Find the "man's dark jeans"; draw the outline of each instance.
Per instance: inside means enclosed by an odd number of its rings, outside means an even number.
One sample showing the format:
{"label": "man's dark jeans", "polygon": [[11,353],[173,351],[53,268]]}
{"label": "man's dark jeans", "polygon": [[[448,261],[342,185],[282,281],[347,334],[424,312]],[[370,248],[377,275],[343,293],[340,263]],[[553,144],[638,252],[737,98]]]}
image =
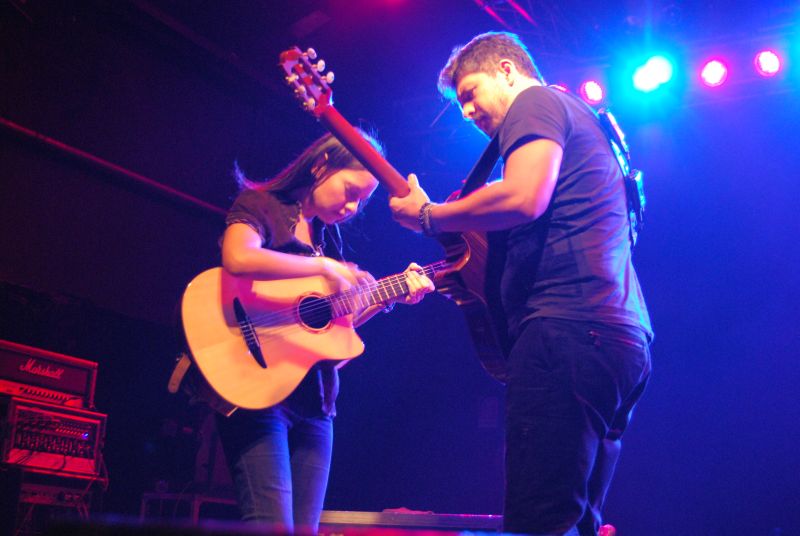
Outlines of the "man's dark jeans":
{"label": "man's dark jeans", "polygon": [[575,534],[576,529],[583,536],[596,534],[601,520],[600,512],[620,451],[620,440],[636,403],[644,391],[651,369],[649,345],[644,332],[637,327],[536,317],[525,325],[510,354],[506,416],[506,488],[504,528],[507,532],[548,535]]}

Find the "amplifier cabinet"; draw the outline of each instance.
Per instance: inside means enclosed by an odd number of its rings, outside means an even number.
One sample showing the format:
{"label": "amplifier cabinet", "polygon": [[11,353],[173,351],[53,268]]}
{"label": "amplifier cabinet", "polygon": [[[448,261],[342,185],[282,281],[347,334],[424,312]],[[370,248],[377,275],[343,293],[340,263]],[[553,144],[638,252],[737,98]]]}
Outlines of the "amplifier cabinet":
{"label": "amplifier cabinet", "polygon": [[[0,536],[41,536],[52,533],[52,527],[65,519],[81,519],[84,524],[88,522],[91,510],[102,505],[103,483],[72,478],[65,478],[22,470],[20,467],[2,466],[0,470]],[[75,534],[86,534],[85,528]]]}
{"label": "amplifier cabinet", "polygon": [[0,396],[0,422],[3,428],[0,462],[31,471],[67,477],[96,479],[101,475],[102,451],[107,416],[100,413],[57,405],[43,403],[21,398]]}
{"label": "amplifier cabinet", "polygon": [[49,403],[63,404],[72,407],[93,409],[98,363],[7,341],[0,340],[0,394],[30,398]]}

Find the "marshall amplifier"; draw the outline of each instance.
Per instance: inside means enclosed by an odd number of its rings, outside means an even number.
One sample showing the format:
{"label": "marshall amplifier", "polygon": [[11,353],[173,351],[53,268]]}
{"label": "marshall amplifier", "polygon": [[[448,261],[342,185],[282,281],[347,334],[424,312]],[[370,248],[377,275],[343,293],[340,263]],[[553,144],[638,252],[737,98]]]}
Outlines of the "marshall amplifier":
{"label": "marshall amplifier", "polygon": [[90,409],[94,407],[94,399],[97,371],[97,363],[80,359],[11,342],[0,340],[0,394],[29,398],[49,403],[73,407]]}
{"label": "marshall amplifier", "polygon": [[102,466],[102,449],[105,431],[106,415],[86,410],[66,407],[62,405],[47,404],[23,398],[0,396],[0,423],[3,427],[2,440],[0,444],[0,462],[5,465],[17,467],[29,471],[73,478],[105,479],[100,477]]}

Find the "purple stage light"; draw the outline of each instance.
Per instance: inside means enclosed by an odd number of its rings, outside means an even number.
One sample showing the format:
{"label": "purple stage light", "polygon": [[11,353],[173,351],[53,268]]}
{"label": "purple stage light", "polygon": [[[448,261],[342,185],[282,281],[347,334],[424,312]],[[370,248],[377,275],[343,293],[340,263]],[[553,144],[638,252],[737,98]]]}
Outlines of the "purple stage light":
{"label": "purple stage light", "polygon": [[589,80],[582,83],[579,89],[579,93],[584,100],[590,104],[597,104],[603,101],[604,95],[604,91],[601,85],[596,80]]}
{"label": "purple stage light", "polygon": [[761,76],[768,77],[774,76],[781,70],[781,61],[777,53],[772,50],[762,50],[756,56],[754,62],[756,70]]}
{"label": "purple stage light", "polygon": [[726,81],[728,74],[728,68],[721,60],[709,60],[703,67],[700,75],[704,85],[708,87],[717,87],[721,85]]}

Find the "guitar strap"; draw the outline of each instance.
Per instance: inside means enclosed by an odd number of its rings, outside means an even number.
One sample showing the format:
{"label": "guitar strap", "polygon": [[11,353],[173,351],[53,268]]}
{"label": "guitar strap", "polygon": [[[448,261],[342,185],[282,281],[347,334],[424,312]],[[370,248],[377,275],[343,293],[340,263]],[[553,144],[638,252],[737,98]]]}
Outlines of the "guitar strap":
{"label": "guitar strap", "polygon": [[169,379],[167,389],[170,394],[175,394],[181,391],[188,396],[190,405],[199,404],[205,404],[211,409],[227,417],[233,414],[238,408],[225,400],[214,391],[199,371],[187,352],[183,352],[176,358],[176,364]]}
{"label": "guitar strap", "polygon": [[490,141],[464,181],[464,185],[460,191],[457,198],[460,199],[468,195],[483,186],[487,181],[499,157],[499,137],[496,133]]}
{"label": "guitar strap", "polygon": [[636,245],[639,233],[643,225],[643,220],[646,203],[646,198],[644,193],[643,176],[642,172],[631,167],[630,151],[624,135],[614,116],[606,106],[596,110],[578,96],[556,86],[551,86],[577,100],[594,115],[607,139],[610,147],[622,172],[629,223],[629,237],[632,247]]}

